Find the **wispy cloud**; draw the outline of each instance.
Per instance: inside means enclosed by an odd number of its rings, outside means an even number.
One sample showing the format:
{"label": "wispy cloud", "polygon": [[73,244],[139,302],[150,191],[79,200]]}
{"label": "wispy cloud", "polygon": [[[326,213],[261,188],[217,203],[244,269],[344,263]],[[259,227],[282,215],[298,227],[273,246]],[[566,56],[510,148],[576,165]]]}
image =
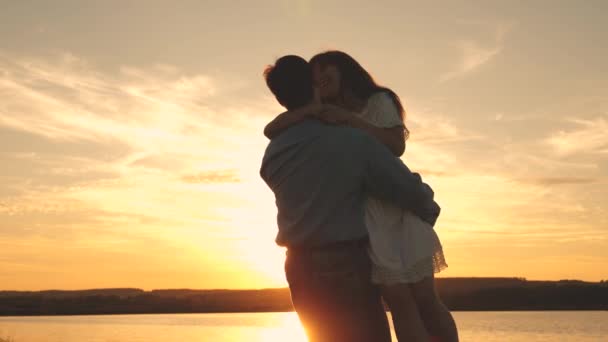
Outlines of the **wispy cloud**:
{"label": "wispy cloud", "polygon": [[572,119],[567,121],[574,124],[578,127],[569,131],[561,130],[553,134],[544,140],[559,156],[568,156],[576,153],[591,154],[608,154],[608,120],[608,116],[601,116],[591,120],[581,119]]}
{"label": "wispy cloud", "polygon": [[212,183],[210,184],[225,183],[237,183],[241,181],[237,175],[235,170],[218,170],[216,171],[206,171],[195,174],[182,176],[181,178],[184,182],[192,184],[205,184]]}
{"label": "wispy cloud", "polygon": [[486,64],[502,51],[504,47],[504,38],[510,30],[512,25],[500,25],[495,30],[494,39],[491,44],[483,44],[477,40],[471,39],[466,39],[454,42],[452,45],[456,48],[459,54],[459,61],[453,69],[441,75],[438,81],[445,82],[463,76],[473,71]]}
{"label": "wispy cloud", "polygon": [[[122,160],[120,167],[141,166],[152,166],[161,167],[163,162],[173,169],[179,167],[196,169],[200,160],[229,161],[228,156],[213,145],[233,148],[246,143],[240,139],[240,130],[260,124],[253,115],[257,109],[246,108],[236,102],[220,108],[213,103],[222,102],[222,87],[209,75],[187,74],[172,66],[158,65],[145,69],[129,67],[124,67],[114,73],[102,73],[82,59],[70,54],[65,54],[54,59],[11,58],[0,55],[0,92],[4,96],[0,106],[0,126],[49,139],[52,144],[109,145],[126,147],[130,155]],[[89,155],[94,159],[101,156]]]}
{"label": "wispy cloud", "polygon": [[573,185],[595,183],[593,182],[599,181],[595,178],[585,177],[562,177],[543,177],[524,179],[519,179],[517,180],[526,183],[542,185],[550,185],[548,186],[557,185]]}
{"label": "wispy cloud", "polygon": [[412,126],[411,133],[412,138],[421,143],[428,144],[445,144],[485,139],[483,135],[475,132],[468,131],[457,125],[454,121],[449,119],[444,115],[428,112],[430,111],[421,110],[416,112],[411,119]]}
{"label": "wispy cloud", "polygon": [[57,139],[91,139],[100,140],[117,138],[135,143],[154,137],[166,136],[166,132],[186,126],[205,127],[193,114],[204,115],[209,112],[202,101],[215,93],[210,77],[200,75],[184,76],[169,67],[159,66],[147,71],[125,68],[115,77],[100,73],[83,61],[69,54],[51,62],[43,60],[0,59],[0,89],[6,99],[0,108],[0,124]]}
{"label": "wispy cloud", "polygon": [[[261,133],[265,116],[275,109],[263,100],[249,107],[249,102],[236,103],[226,91],[231,88],[209,75],[189,73],[169,65],[159,65],[143,68],[125,67],[103,72],[95,65],[71,54],[45,58],[13,57],[0,54],[0,161],[0,181],[4,184],[0,189],[0,235],[10,231],[13,240],[34,245],[48,251],[55,237],[81,244],[85,243],[100,253],[118,250],[137,250],[139,254],[153,253],[160,260],[173,254],[176,247],[189,249],[192,260],[181,264],[208,263],[211,269],[219,269],[214,255],[238,255],[235,237],[250,238],[237,226],[224,222],[233,219],[235,210],[246,201],[254,203],[244,219],[251,225],[259,224],[253,215],[261,215],[272,222],[273,201],[254,202],[249,191],[234,191],[235,184],[244,189],[258,189],[257,168],[266,140]],[[147,236],[155,236],[148,246],[136,241]],[[272,245],[272,236],[266,236],[265,244]],[[12,248],[2,253],[16,253],[16,248]],[[202,247],[210,254],[199,255]],[[118,247],[109,251],[108,244]],[[223,234],[215,236],[217,230]]]}

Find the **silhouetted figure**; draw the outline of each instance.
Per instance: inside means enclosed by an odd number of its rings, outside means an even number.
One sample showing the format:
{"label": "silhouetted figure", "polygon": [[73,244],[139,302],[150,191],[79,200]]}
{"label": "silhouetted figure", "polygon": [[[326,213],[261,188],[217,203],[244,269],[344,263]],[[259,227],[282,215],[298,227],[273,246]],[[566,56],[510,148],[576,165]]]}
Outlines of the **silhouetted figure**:
{"label": "silhouetted figure", "polygon": [[[368,197],[365,207],[365,219],[370,241],[369,251],[372,262],[372,282],[380,286],[383,297],[390,308],[398,341],[427,341],[429,336],[440,337],[443,342],[458,342],[457,330],[453,317],[441,300],[435,288],[434,274],[447,267],[441,243],[431,223],[426,222],[408,210],[381,199]],[[265,127],[264,134],[271,139],[291,126],[311,117],[317,118],[329,124],[350,126],[364,131],[384,145],[398,158],[405,152],[405,141],[410,134],[405,125],[405,111],[399,97],[390,89],[377,84],[368,71],[349,55],[341,51],[328,51],[315,55],[310,62],[318,101],[280,114]]]}
{"label": "silhouetted figure", "polygon": [[[288,248],[285,269],[293,304],[312,341],[358,341],[381,342],[390,341],[390,334],[378,287],[371,282],[371,262],[368,252],[369,241],[364,216],[364,203],[368,196],[380,198],[410,211],[432,225],[439,214],[439,207],[433,200],[433,193],[417,174],[413,173],[385,147],[363,131],[348,127],[328,125],[312,117],[291,126],[272,139],[265,152],[260,173],[262,177],[275,194],[278,211],[278,227],[277,244]],[[265,72],[267,84],[279,102],[290,111],[315,102],[311,66],[299,56],[284,56]]]}

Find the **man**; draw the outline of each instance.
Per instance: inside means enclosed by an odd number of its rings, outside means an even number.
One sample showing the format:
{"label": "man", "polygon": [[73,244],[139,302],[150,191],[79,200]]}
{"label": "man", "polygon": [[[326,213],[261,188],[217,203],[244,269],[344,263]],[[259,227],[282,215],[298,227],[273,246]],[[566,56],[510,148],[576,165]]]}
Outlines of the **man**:
{"label": "man", "polygon": [[[364,221],[364,201],[369,195],[384,199],[413,212],[430,223],[435,223],[440,209],[433,200],[433,192],[385,147],[363,132],[352,128],[327,125],[311,118],[290,127],[272,139],[265,152],[260,172],[262,177],[275,194],[278,211],[278,228],[276,243],[287,248],[285,268],[293,303],[311,341],[346,342],[387,342],[391,340],[387,320],[378,290],[371,282],[371,264],[367,251],[367,232]],[[312,103],[314,93],[311,68],[305,60],[297,56],[284,56],[265,72],[267,85],[281,104],[290,111]]]}

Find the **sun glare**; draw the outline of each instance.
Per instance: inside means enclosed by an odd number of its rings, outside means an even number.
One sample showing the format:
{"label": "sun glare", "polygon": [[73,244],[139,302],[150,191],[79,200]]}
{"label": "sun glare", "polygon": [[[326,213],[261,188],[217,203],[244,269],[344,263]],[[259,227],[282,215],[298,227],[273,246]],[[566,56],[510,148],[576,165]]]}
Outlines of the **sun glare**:
{"label": "sun glare", "polygon": [[279,319],[281,320],[276,329],[267,329],[263,330],[260,337],[259,341],[273,341],[308,342],[305,331],[300,322],[297,315],[294,311],[293,313],[281,315]]}

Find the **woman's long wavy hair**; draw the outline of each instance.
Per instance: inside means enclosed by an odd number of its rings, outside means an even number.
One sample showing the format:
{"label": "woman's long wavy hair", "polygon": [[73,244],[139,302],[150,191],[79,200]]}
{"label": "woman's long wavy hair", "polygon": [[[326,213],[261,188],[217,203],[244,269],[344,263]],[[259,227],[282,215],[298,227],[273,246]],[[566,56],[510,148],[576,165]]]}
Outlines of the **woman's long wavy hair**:
{"label": "woman's long wavy hair", "polygon": [[[325,67],[329,65],[335,66],[339,71],[341,79],[340,89],[343,97],[345,91],[349,91],[358,99],[366,103],[370,96],[378,92],[386,92],[392,99],[399,111],[402,122],[405,118],[405,111],[399,96],[389,88],[378,85],[373,78],[356,60],[346,53],[341,51],[331,50],[315,55],[310,61],[311,66],[318,65],[321,67]],[[409,138],[409,132],[404,122],[405,139]]]}

